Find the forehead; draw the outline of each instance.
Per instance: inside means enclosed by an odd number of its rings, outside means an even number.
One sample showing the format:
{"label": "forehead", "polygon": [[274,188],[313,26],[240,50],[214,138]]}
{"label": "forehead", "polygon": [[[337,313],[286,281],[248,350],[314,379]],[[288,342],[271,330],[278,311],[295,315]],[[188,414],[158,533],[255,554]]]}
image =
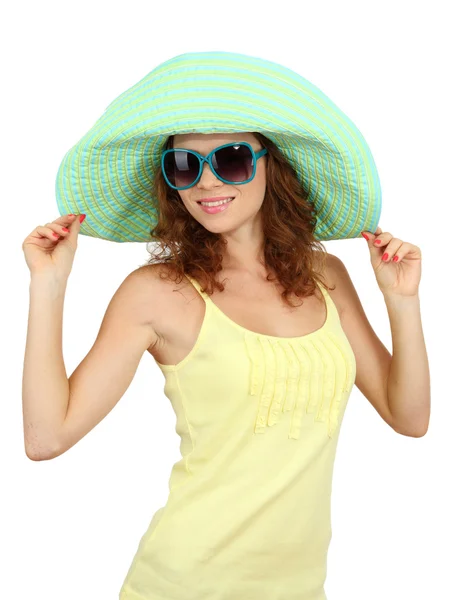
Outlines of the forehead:
{"label": "forehead", "polygon": [[258,142],[257,138],[250,132],[240,132],[236,133],[224,133],[202,134],[197,133],[187,134],[178,134],[174,136],[173,142],[173,146],[194,150],[203,154],[207,153],[217,147],[227,143],[245,141],[249,143],[254,147]]}

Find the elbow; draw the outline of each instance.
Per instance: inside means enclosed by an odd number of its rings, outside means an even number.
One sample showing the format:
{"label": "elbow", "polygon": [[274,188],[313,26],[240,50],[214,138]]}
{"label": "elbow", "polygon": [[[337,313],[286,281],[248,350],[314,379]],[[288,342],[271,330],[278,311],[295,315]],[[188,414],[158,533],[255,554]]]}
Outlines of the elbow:
{"label": "elbow", "polygon": [[410,437],[420,438],[425,436],[427,432],[428,429],[426,428],[427,429],[420,430],[410,435]]}
{"label": "elbow", "polygon": [[426,431],[424,432],[409,432],[397,431],[396,429],[396,432],[400,434],[408,437],[419,438],[424,437],[422,436],[426,435]]}
{"label": "elbow", "polygon": [[49,449],[39,448],[36,446],[27,446],[26,444],[25,450],[26,456],[32,461],[36,462],[50,460],[62,454],[61,450],[57,448]]}
{"label": "elbow", "polygon": [[419,428],[417,427],[412,428],[414,429],[406,429],[396,426],[393,427],[393,428],[395,432],[408,437],[419,438],[424,437],[426,434],[428,430],[428,426]]}
{"label": "elbow", "polygon": [[428,431],[430,419],[430,410],[424,410],[416,414],[413,417],[405,419],[403,418],[399,420],[391,414],[390,425],[399,434],[409,437],[420,438],[425,436]]}
{"label": "elbow", "polygon": [[32,451],[26,451],[26,455],[31,461],[38,462],[43,460],[47,460],[48,459],[41,455],[39,455],[37,454]]}

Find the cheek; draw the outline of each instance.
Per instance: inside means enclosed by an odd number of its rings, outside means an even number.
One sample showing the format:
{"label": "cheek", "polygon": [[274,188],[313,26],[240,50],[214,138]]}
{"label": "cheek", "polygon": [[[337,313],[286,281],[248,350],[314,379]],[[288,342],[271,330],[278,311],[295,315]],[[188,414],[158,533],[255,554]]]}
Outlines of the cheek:
{"label": "cheek", "polygon": [[185,195],[179,194],[180,198],[180,200],[179,201],[183,203],[184,206],[188,209],[189,206],[191,206],[189,202],[188,203],[188,199]]}
{"label": "cheek", "polygon": [[256,182],[255,183],[257,188],[263,192],[261,193],[264,193],[266,188],[266,173],[264,169],[263,168],[260,172],[258,171],[252,183]]}
{"label": "cheek", "polygon": [[253,185],[253,194],[257,200],[258,198],[261,203],[265,197],[266,187],[266,179],[265,174],[261,177],[257,177],[251,182]]}

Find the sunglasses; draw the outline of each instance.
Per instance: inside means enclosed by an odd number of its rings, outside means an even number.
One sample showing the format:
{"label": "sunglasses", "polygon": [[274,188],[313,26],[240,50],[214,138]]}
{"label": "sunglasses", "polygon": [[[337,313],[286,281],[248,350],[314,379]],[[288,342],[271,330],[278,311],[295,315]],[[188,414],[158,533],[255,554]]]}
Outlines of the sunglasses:
{"label": "sunglasses", "polygon": [[171,149],[163,151],[161,162],[163,176],[170,187],[177,190],[187,189],[195,185],[201,177],[204,163],[207,162],[215,176],[224,183],[237,184],[249,183],[254,178],[256,171],[256,161],[268,152],[265,148],[256,153],[248,142],[233,142],[221,146],[213,150],[205,157],[195,151],[187,149]]}

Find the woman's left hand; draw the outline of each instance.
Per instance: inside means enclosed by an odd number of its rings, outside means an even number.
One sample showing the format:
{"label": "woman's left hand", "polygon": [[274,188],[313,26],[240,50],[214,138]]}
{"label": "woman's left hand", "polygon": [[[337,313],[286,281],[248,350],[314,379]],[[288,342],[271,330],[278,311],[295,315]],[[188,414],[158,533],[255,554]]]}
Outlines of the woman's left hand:
{"label": "woman's left hand", "polygon": [[377,282],[384,295],[411,296],[418,295],[418,288],[421,277],[421,265],[422,257],[420,248],[415,245],[393,237],[391,233],[383,232],[379,226],[374,233],[368,232],[362,232],[362,236],[368,235],[368,244],[370,252],[371,263],[373,267]]}

